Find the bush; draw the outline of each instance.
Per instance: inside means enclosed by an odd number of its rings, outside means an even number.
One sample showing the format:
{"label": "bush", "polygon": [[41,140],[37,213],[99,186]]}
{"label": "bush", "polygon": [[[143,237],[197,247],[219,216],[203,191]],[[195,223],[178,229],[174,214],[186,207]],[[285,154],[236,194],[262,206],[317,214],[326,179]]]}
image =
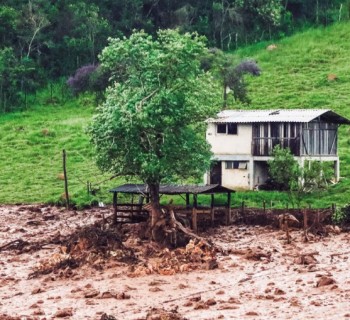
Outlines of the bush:
{"label": "bush", "polygon": [[89,64],[91,65],[86,65],[76,70],[75,75],[71,77],[67,80],[67,85],[70,87],[74,94],[77,94],[90,90],[90,78],[93,73],[97,68],[97,66],[95,65]]}
{"label": "bush", "polygon": [[344,225],[345,224],[350,224],[350,203],[337,210],[336,211],[332,217],[333,222],[336,224]]}

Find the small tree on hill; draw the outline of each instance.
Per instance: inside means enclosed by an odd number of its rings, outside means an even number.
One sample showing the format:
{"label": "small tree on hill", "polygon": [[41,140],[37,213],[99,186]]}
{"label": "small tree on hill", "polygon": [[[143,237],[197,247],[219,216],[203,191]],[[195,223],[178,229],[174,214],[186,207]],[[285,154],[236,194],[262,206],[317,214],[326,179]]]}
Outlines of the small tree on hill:
{"label": "small tree on hill", "polygon": [[211,48],[206,55],[201,58],[202,67],[206,70],[211,70],[216,76],[221,84],[223,91],[223,107],[226,108],[228,102],[229,92],[230,90],[235,101],[238,102],[249,104],[251,101],[248,95],[246,82],[244,80],[244,76],[248,74],[254,76],[259,76],[261,72],[260,68],[255,60],[249,59],[239,60],[232,56],[216,48]]}
{"label": "small tree on hill", "polygon": [[110,44],[102,51],[101,62],[103,67],[109,69],[115,82],[107,91],[106,101],[99,109],[89,129],[91,139],[96,149],[98,166],[103,170],[126,176],[136,177],[148,185],[152,210],[150,223],[153,239],[157,238],[157,222],[160,217],[159,190],[160,183],[165,180],[193,177],[200,177],[210,164],[210,147],[205,139],[205,125],[204,120],[216,114],[219,108],[215,107],[221,103],[215,93],[220,91],[215,86],[210,74],[201,69],[199,58],[207,51],[203,38],[195,34],[180,34],[172,29],[157,32],[157,40],[143,32],[135,32],[130,38],[110,39]]}

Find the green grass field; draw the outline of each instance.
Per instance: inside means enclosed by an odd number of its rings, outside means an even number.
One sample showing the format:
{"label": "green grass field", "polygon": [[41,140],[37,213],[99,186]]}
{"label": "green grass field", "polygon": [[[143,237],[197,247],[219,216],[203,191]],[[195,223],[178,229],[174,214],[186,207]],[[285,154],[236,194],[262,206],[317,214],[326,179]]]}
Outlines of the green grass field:
{"label": "green grass field", "polygon": [[[67,164],[70,193],[74,202],[79,206],[88,205],[97,201],[110,202],[111,198],[108,189],[123,182],[121,179],[99,183],[109,178],[108,174],[102,175],[94,165],[93,150],[85,133],[85,129],[91,119],[94,109],[94,100],[88,96],[83,96],[77,99],[60,99],[60,90],[54,93],[54,99],[50,98],[49,89],[44,89],[29,106],[25,111],[0,115],[0,203],[6,204],[19,203],[60,203],[64,188],[62,175],[62,150],[67,149]],[[346,23],[304,32],[274,43],[278,47],[272,51],[267,51],[266,47],[271,43],[264,42],[242,49],[237,53],[242,57],[251,57],[257,60],[262,69],[262,76],[254,78],[247,78],[252,105],[242,106],[231,103],[232,108],[264,109],[271,108],[329,108],[350,119],[350,24]],[[341,160],[341,181],[336,185],[330,186],[329,190],[306,196],[304,206],[325,207],[335,203],[340,206],[350,202],[350,155],[348,151],[350,146],[350,127],[341,127],[339,141],[339,153]],[[248,206],[262,206],[263,201],[278,207],[284,207],[290,202],[287,194],[276,192],[237,192],[233,198],[235,204],[245,201]],[[87,194],[86,185],[87,181],[92,182],[95,187],[100,186],[101,190],[96,197]],[[328,80],[328,74],[336,74],[336,80]]]}
{"label": "green grass field", "polygon": [[74,202],[80,205],[88,204],[97,200],[102,201],[111,200],[107,190],[116,183],[115,181],[103,184],[106,192],[101,192],[101,196],[97,198],[87,195],[87,181],[91,182],[94,188],[101,181],[108,179],[109,175],[102,175],[94,164],[93,153],[88,137],[85,133],[85,129],[92,117],[94,102],[91,98],[85,96],[78,99],[69,99],[64,103],[57,97],[53,99],[55,103],[50,102],[45,90],[36,100],[35,104],[25,111],[0,115],[0,143],[1,147],[0,158],[1,167],[0,174],[0,203],[10,204],[15,203],[60,203],[64,190],[62,158],[62,150],[65,149],[67,154],[67,167],[69,182],[69,191]]}

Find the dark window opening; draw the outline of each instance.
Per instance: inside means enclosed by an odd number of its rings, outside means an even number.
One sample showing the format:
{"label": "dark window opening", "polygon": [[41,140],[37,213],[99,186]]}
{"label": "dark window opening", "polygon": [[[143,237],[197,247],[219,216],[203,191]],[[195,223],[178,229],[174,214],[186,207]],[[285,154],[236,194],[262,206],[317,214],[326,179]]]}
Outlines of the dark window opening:
{"label": "dark window opening", "polygon": [[226,131],[226,124],[218,124],[217,127],[217,133],[224,133],[225,135]]}
{"label": "dark window opening", "polygon": [[228,123],[227,126],[227,134],[237,135],[237,124],[233,123]]}
{"label": "dark window opening", "polygon": [[222,134],[238,135],[237,134],[238,130],[237,128],[237,124],[235,123],[230,123],[226,124],[217,124],[217,133]]}

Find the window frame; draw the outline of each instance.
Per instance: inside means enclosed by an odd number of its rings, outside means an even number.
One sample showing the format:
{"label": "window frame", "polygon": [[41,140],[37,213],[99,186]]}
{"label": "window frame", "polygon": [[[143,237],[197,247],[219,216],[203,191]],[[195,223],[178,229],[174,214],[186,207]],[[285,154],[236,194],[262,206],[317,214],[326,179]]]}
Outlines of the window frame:
{"label": "window frame", "polygon": [[248,168],[248,161],[232,160],[228,161],[225,161],[225,170],[247,170]]}
{"label": "window frame", "polygon": [[[217,134],[234,135],[238,135],[238,124],[236,123],[217,123],[216,126],[216,132]],[[225,130],[222,129],[225,128]]]}

